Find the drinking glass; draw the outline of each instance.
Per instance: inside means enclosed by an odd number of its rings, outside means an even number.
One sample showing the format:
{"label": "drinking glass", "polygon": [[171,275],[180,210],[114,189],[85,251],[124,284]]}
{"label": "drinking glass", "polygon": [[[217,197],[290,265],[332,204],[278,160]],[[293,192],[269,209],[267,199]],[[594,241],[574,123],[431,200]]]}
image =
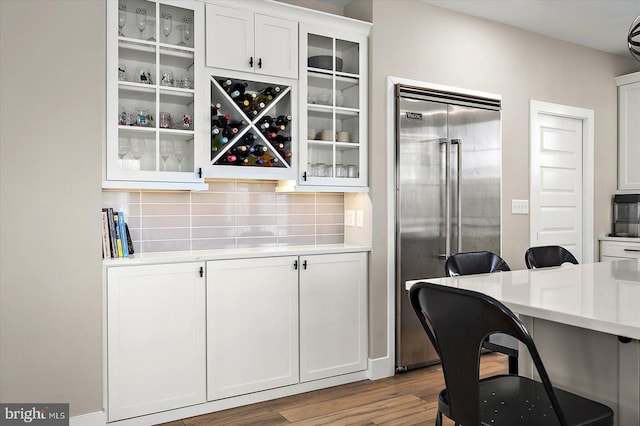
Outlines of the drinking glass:
{"label": "drinking glass", "polygon": [[182,32],[182,41],[178,44],[180,45],[189,47],[192,34],[192,25],[193,21],[191,17],[187,17],[183,18],[183,25],[179,26]]}
{"label": "drinking glass", "polygon": [[144,38],[142,34],[146,27],[147,19],[147,10],[144,8],[137,8],[136,11],[136,21],[137,27],[140,32],[140,39]]}
{"label": "drinking glass", "polygon": [[132,147],[130,138],[127,138],[119,140],[118,149],[119,164],[119,168],[122,169],[124,157],[131,151]]}
{"label": "drinking glass", "polygon": [[163,170],[166,171],[166,163],[168,159],[174,152],[173,144],[169,141],[163,140],[160,143],[159,153],[163,161]]}
{"label": "drinking glass", "polygon": [[120,36],[124,36],[123,30],[124,24],[125,26],[127,16],[127,12],[126,5],[122,3],[119,3],[119,7],[118,20],[119,31],[118,35]]}
{"label": "drinking glass", "polygon": [[185,158],[185,154],[184,145],[180,141],[176,141],[174,144],[174,155],[178,163],[178,171],[181,172],[181,164],[182,162]]}
{"label": "drinking glass", "polygon": [[135,138],[132,142],[131,156],[138,161],[138,170],[142,168],[140,166],[142,156],[146,153],[146,143],[144,139]]}
{"label": "drinking glass", "polygon": [[161,14],[162,30],[163,34],[165,37],[165,43],[169,42],[168,41],[168,37],[170,34],[172,30],[172,16],[169,12],[165,12]]}

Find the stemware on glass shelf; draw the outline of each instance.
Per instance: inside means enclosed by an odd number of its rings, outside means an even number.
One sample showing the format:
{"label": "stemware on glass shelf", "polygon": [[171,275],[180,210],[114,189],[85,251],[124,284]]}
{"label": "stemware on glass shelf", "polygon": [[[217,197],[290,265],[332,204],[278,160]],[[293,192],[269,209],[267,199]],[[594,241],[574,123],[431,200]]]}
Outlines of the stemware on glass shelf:
{"label": "stemware on glass shelf", "polygon": [[173,145],[170,141],[162,140],[160,141],[159,154],[163,161],[163,170],[166,171],[166,163],[170,156],[174,153],[174,149]]}
{"label": "stemware on glass shelf", "polygon": [[147,22],[147,10],[144,8],[137,8],[136,11],[136,21],[137,27],[140,32],[140,39],[143,39],[143,31],[145,30]]}
{"label": "stemware on glass shelf", "polygon": [[144,139],[136,138],[132,140],[131,156],[139,162],[137,168],[141,170],[140,164],[140,160],[145,153],[147,149],[146,148],[146,143]]}
{"label": "stemware on glass shelf", "polygon": [[127,16],[127,12],[126,5],[122,3],[119,3],[118,22],[119,30],[118,35],[120,36],[124,36],[123,29],[124,26],[126,22]]}
{"label": "stemware on glass shelf", "polygon": [[185,152],[183,143],[177,140],[174,144],[174,155],[178,163],[178,171],[181,172],[181,166],[182,162],[185,158]]}
{"label": "stemware on glass shelf", "polygon": [[124,138],[119,140],[118,150],[119,164],[120,169],[122,169],[123,161],[124,157],[131,151],[132,147],[131,141],[130,138]]}
{"label": "stemware on glass shelf", "polygon": [[179,26],[182,33],[182,39],[179,45],[183,46],[190,47],[190,42],[192,35],[192,27],[193,19],[188,17],[183,18],[183,24]]}
{"label": "stemware on glass shelf", "polygon": [[167,12],[165,12],[161,14],[162,30],[163,34],[165,37],[165,43],[169,42],[168,41],[168,37],[170,34],[172,30],[172,23],[173,23],[171,14]]}

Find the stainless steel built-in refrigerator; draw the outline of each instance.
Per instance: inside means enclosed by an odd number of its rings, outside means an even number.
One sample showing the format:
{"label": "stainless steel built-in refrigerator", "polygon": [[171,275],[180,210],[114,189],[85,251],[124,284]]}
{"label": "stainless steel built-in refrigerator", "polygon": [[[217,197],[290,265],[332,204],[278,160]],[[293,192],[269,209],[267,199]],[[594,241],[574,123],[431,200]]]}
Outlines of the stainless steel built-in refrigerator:
{"label": "stainless steel built-in refrigerator", "polygon": [[444,265],[447,257],[457,252],[486,250],[500,254],[501,162],[501,116],[499,100],[430,90],[396,84],[396,370],[401,371],[434,363],[438,358],[409,302],[404,281],[421,278],[445,276]]}

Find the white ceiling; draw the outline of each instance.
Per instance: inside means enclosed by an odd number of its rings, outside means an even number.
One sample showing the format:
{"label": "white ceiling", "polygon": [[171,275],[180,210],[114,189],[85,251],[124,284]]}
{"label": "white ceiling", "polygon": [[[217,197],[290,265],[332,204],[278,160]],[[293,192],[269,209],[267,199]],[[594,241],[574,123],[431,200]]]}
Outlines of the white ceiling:
{"label": "white ceiling", "polygon": [[[630,55],[627,45],[627,37],[630,26],[640,13],[640,0],[420,0],[426,3],[509,25],[610,53],[626,56]],[[353,0],[322,0],[327,2],[343,6]]]}

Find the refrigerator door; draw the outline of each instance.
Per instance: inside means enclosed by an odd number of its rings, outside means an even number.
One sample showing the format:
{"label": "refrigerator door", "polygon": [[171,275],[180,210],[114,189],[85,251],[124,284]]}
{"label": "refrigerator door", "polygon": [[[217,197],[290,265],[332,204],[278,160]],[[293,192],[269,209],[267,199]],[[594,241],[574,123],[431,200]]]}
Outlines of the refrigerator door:
{"label": "refrigerator door", "polygon": [[[451,217],[452,225],[452,252],[488,250],[500,255],[501,191],[501,146],[500,111],[453,105],[449,105],[448,123],[449,136],[452,142],[451,171],[453,192]],[[459,198],[455,190],[459,186]],[[460,176],[460,181],[456,182],[457,176]],[[461,168],[459,174],[457,169],[459,165]]]}
{"label": "refrigerator door", "polygon": [[438,358],[410,304],[405,286],[406,280],[443,276],[446,245],[445,231],[446,225],[445,215],[447,198],[445,186],[446,176],[447,130],[447,105],[438,103],[404,98],[398,98],[396,112],[396,162],[396,339],[396,369],[401,370],[437,362]]}

